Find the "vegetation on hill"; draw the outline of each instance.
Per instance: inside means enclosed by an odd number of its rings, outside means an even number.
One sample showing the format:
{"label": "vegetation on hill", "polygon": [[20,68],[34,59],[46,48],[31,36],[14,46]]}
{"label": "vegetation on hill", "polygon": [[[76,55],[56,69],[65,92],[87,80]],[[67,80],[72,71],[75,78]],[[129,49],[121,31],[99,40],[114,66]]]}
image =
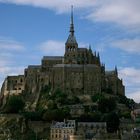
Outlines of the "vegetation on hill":
{"label": "vegetation on hill", "polygon": [[21,96],[20,96],[12,95],[14,96],[10,96],[8,101],[4,109],[4,112],[7,113],[18,113],[23,110],[25,106],[25,102]]}
{"label": "vegetation on hill", "polygon": [[[98,122],[107,122],[107,131],[110,132],[115,132],[119,128],[120,120],[118,120],[122,117],[126,118],[130,118],[130,111],[129,109],[133,107],[135,103],[132,99],[128,99],[127,97],[123,96],[115,95],[117,96],[108,96],[107,97],[105,93],[96,94],[90,97],[92,101],[88,102],[87,98],[83,101],[79,96],[73,95],[69,95],[65,93],[64,93],[59,89],[58,88],[55,92],[51,92],[51,85],[47,85],[49,86],[44,87],[41,91],[39,99],[37,103],[36,109],[34,111],[24,110],[25,104],[26,101],[20,96],[11,96],[8,101],[5,107],[5,112],[10,113],[19,113],[27,120],[37,121],[44,120],[42,121],[52,122],[53,120],[58,121],[62,121],[65,119],[76,119],[77,121]],[[84,108],[85,112],[80,116],[76,118],[72,116],[71,117],[69,105],[75,105],[77,104],[82,104]],[[123,105],[128,108],[128,110],[122,111],[118,108],[118,104]],[[85,103],[87,102],[88,104]]]}

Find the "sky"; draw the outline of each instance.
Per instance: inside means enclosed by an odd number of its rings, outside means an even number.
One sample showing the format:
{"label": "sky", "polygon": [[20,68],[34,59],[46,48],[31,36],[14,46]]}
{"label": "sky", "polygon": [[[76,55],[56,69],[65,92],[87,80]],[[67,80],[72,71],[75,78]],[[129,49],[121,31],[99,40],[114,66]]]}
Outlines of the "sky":
{"label": "sky", "polygon": [[123,82],[126,87],[126,96],[133,99],[137,102],[140,102],[140,13],[140,0],[116,0],[118,1],[110,0],[66,0],[18,0],[0,0],[0,88],[4,80],[7,75],[14,75],[23,74],[25,68],[29,65],[40,65],[42,57],[46,55],[63,55],[64,53],[65,43],[69,34],[70,18],[70,13],[71,5],[75,6],[74,7],[74,20],[75,34],[79,47],[89,47],[89,43],[92,47],[92,50],[100,53],[101,61],[106,64],[106,69],[111,70],[118,66],[119,77],[123,79]]}

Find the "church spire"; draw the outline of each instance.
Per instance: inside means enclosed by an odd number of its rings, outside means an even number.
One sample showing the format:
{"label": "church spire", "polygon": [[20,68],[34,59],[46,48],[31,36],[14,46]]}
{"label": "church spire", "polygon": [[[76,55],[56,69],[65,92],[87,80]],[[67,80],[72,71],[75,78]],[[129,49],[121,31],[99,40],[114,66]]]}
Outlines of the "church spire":
{"label": "church spire", "polygon": [[70,51],[74,50],[73,51],[77,50],[78,46],[78,44],[75,37],[74,32],[74,27],[73,14],[73,6],[71,6],[71,13],[70,24],[70,28],[69,32],[70,32],[67,40],[65,44],[66,51],[70,50]]}
{"label": "church spire", "polygon": [[73,4],[71,7],[71,16],[70,27],[70,31],[71,35],[74,35],[74,29],[73,16]]}
{"label": "church spire", "polygon": [[115,74],[118,75],[118,70],[116,65],[115,68]]}

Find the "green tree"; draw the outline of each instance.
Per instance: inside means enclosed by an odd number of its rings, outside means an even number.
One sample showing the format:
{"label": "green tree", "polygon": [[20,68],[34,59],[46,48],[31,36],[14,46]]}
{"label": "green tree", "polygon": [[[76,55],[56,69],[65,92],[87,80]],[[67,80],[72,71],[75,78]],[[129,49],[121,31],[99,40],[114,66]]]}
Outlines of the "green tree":
{"label": "green tree", "polygon": [[126,96],[120,96],[122,95],[118,96],[118,102],[124,104],[129,108],[131,109],[134,108],[135,104],[134,100],[132,99],[127,98]]}
{"label": "green tree", "polygon": [[131,119],[131,116],[130,111],[125,111],[120,113],[120,117],[123,117],[127,119]]}
{"label": "green tree", "polygon": [[49,100],[47,104],[49,110],[57,109],[58,108],[56,103],[52,100]]}
{"label": "green tree", "polygon": [[101,111],[103,113],[108,113],[116,109],[116,101],[112,98],[101,98],[98,103],[98,107],[99,111]]}
{"label": "green tree", "polygon": [[80,99],[76,96],[74,95],[69,98],[67,100],[66,104],[67,104],[71,105],[80,103]]}
{"label": "green tree", "polygon": [[13,95],[12,97],[11,95],[6,105],[6,112],[9,113],[18,113],[18,112],[23,110],[25,105],[25,103],[21,96],[19,96]]}
{"label": "green tree", "polygon": [[103,99],[101,98],[106,98],[101,94],[96,94],[91,97],[91,98],[93,102],[98,102],[96,101]]}
{"label": "green tree", "polygon": [[86,122],[100,122],[101,120],[101,116],[103,115],[99,112],[95,112],[93,113],[86,113],[81,115],[79,119],[79,121]]}
{"label": "green tree", "polygon": [[26,118],[26,120],[38,121],[42,119],[42,112],[25,112],[21,114],[25,117],[23,118]]}
{"label": "green tree", "polygon": [[48,110],[44,113],[43,118],[43,120],[50,122],[54,120],[57,121],[62,121],[66,118],[69,118],[70,116],[69,109],[65,108],[63,109],[58,109]]}
{"label": "green tree", "polygon": [[107,131],[111,133],[116,132],[119,128],[120,123],[119,116],[114,112],[110,113],[106,116],[107,127]]}

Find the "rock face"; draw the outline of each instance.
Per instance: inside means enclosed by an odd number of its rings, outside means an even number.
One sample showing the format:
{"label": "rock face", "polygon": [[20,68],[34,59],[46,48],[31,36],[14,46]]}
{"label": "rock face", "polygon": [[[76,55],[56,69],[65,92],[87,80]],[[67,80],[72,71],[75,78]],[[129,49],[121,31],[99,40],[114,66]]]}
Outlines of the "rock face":
{"label": "rock face", "polygon": [[92,52],[91,47],[87,48],[79,48],[74,33],[73,15],[72,13],[71,18],[70,33],[67,40],[65,44],[65,52],[64,56],[45,56],[43,57],[41,65],[33,66],[29,66],[25,70],[24,75],[14,76],[8,76],[5,80],[2,86],[1,93],[1,99],[2,103],[5,96],[15,94],[20,94],[24,93],[28,97],[27,99],[35,105],[39,97],[40,91],[47,86],[51,84],[51,93],[53,93],[56,89],[60,89],[64,92],[68,94],[87,95],[91,95],[103,92],[109,92],[116,95],[125,95],[125,88],[122,82],[123,81],[118,78],[118,74],[116,66],[113,71],[106,71],[104,64],[101,64],[99,53]]}

